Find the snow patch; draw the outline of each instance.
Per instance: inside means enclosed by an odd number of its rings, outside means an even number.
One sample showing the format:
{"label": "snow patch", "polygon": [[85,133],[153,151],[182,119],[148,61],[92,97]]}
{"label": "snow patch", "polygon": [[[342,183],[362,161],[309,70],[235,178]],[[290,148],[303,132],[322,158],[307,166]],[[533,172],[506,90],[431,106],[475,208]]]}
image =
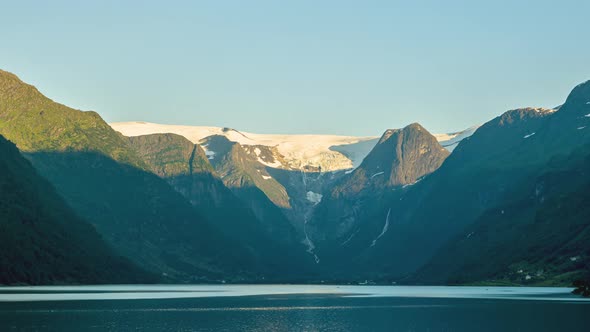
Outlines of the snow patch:
{"label": "snow patch", "polygon": [[382,172],[379,172],[374,174],[369,178],[372,179],[376,176],[384,174],[383,170]]}
{"label": "snow patch", "polygon": [[321,194],[310,191],[309,190],[306,194],[306,199],[311,202],[315,205],[319,204],[321,202],[323,195]]}
{"label": "snow patch", "polygon": [[213,151],[209,150],[205,150],[205,153],[206,155],[209,160],[213,160],[216,153]]}
{"label": "snow patch", "polygon": [[375,246],[375,243],[376,245],[378,239],[382,237],[387,231],[389,226],[389,221],[391,209],[391,207],[388,212],[384,226],[381,233],[374,239],[371,245],[371,247]]}
{"label": "snow patch", "polygon": [[473,126],[465,130],[459,132],[443,134],[435,134],[433,135],[441,145],[444,148],[450,152],[454,152],[453,151],[463,139],[470,137],[479,127],[479,125]]}
{"label": "snow patch", "polygon": [[269,167],[274,168],[279,168],[283,165],[278,161],[276,160],[273,162],[272,163],[264,161],[264,160],[259,157],[257,160],[262,164]]}
{"label": "snow patch", "polygon": [[264,180],[268,180],[273,178],[270,176],[262,175],[262,177]]}
{"label": "snow patch", "polygon": [[409,186],[412,186],[419,182],[424,178],[427,176],[423,176],[423,177],[416,180],[415,182],[403,185],[402,188],[405,188]]}
{"label": "snow patch", "polygon": [[354,236],[360,231],[360,229],[356,229],[358,230],[356,231],[349,236],[347,240],[346,240],[340,245],[343,246],[347,244],[347,243],[351,241]]}
{"label": "snow patch", "polygon": [[255,147],[254,152],[256,155],[257,156],[259,156],[261,152],[262,151],[258,148],[256,148]]}
{"label": "snow patch", "polygon": [[526,138],[524,139],[531,137],[537,133],[534,132],[530,134],[524,136],[523,138]]}

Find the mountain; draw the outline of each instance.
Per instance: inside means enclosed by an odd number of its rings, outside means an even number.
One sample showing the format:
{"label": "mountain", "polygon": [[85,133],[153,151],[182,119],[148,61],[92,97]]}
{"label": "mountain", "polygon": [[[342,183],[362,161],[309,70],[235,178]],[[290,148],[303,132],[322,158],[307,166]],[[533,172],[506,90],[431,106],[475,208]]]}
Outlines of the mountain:
{"label": "mountain", "polygon": [[353,171],[342,183],[336,186],[332,192],[332,196],[355,194],[368,188],[372,190],[411,184],[418,180],[419,178],[436,170],[448,156],[449,152],[439,145],[435,137],[418,124],[414,123],[402,129],[390,129],[385,132],[372,150],[364,159],[360,166]]}
{"label": "mountain", "polygon": [[[185,137],[194,143],[198,143],[207,137],[216,136],[223,136],[228,140],[239,144],[245,148],[251,146],[256,146],[260,149],[264,147],[272,151],[268,156],[273,159],[258,158],[260,162],[271,167],[298,170],[312,170],[334,171],[350,168],[359,163],[370,149],[372,144],[361,144],[365,142],[375,141],[376,137],[364,137],[325,135],[281,135],[248,133],[229,128],[170,125],[165,125],[143,122],[123,122],[109,124],[116,130],[127,136],[136,136],[157,133],[175,133]],[[338,146],[349,146],[353,146],[342,153],[336,150]]]}
{"label": "mountain", "polygon": [[149,166],[137,155],[125,137],[116,132],[95,113],[78,111],[52,101],[44,96],[35,88],[20,81],[15,75],[0,70],[0,133],[16,144],[42,176],[48,179],[71,207],[82,217],[91,223],[113,249],[142,267],[169,280],[180,281],[217,280],[229,277],[239,280],[257,278],[257,260],[214,228],[185,198],[162,179],[152,173]]}
{"label": "mountain", "polygon": [[[359,137],[355,136],[320,135],[297,135],[263,134],[250,133],[229,128],[196,126],[168,125],[144,122],[121,122],[109,124],[117,131],[126,136],[136,136],[159,133],[174,133],[185,137],[195,144],[199,144],[203,139],[216,135],[225,137],[230,141],[238,143],[245,148],[259,149],[262,153],[258,161],[267,166],[280,169],[299,170],[310,172],[334,172],[358,167],[367,155],[379,140],[378,136]],[[471,135],[478,126],[475,126],[459,132],[434,135],[444,147],[451,151],[458,143],[462,139]]]}
{"label": "mountain", "polygon": [[588,132],[584,131],[588,123],[588,96],[580,96],[588,93],[588,82],[574,89],[563,106],[558,109],[526,108],[509,111],[479,127],[473,135],[461,141],[439,169],[404,191],[392,191],[373,210],[366,221],[376,218],[389,220],[388,230],[374,248],[357,259],[362,267],[371,267],[374,272],[372,276],[390,281],[410,282],[412,274],[426,264],[446,245],[491,209],[508,204],[517,197],[515,193],[527,191],[536,178],[540,176],[552,159],[569,154],[588,143]]}
{"label": "mountain", "polygon": [[[72,231],[70,246],[82,246],[75,234],[89,234],[91,247],[79,251],[95,250],[122,267],[124,276],[142,275],[143,268],[165,281],[186,282],[221,281],[343,282],[371,280],[380,282],[456,284],[491,283],[561,285],[590,274],[588,193],[590,189],[590,81],[574,88],[563,105],[554,109],[530,108],[512,109],[480,126],[449,134],[433,135],[418,124],[386,131],[380,138],[318,135],[260,135],[227,128],[158,125],[138,122],[107,125],[96,113],[77,111],[51,101],[12,74],[0,71],[0,134],[13,141],[37,172],[50,182],[59,198],[43,203],[51,190],[42,189],[41,203],[26,201],[29,205],[59,206],[53,212],[68,216],[59,222],[77,221],[91,230],[54,228],[57,233]],[[12,239],[29,235],[34,243],[40,243],[35,230],[10,221],[7,243],[26,252],[35,250]],[[54,277],[51,269],[39,262],[40,271],[33,279],[54,282],[76,280],[76,274]],[[75,256],[61,256],[67,264],[78,264]],[[46,250],[62,247],[60,241],[53,241]],[[104,278],[120,278],[106,270]],[[7,186],[14,186],[8,171]],[[6,210],[12,217],[21,211]],[[63,236],[48,233],[48,238]]]}
{"label": "mountain", "polygon": [[[494,260],[500,248],[506,248],[505,255],[518,248],[508,240],[495,247],[493,253],[474,246],[455,245],[453,241],[476,243],[476,239],[468,241],[464,240],[470,233],[492,234],[470,227],[483,222],[489,231],[491,219],[485,217],[491,211],[508,211],[507,206],[515,202],[527,202],[525,198],[535,186],[535,179],[543,179],[551,161],[572,154],[572,158],[581,156],[579,150],[590,142],[587,129],[590,118],[589,82],[575,88],[560,109],[524,108],[509,111],[477,128],[473,134],[463,138],[440,166],[422,177],[410,177],[414,182],[398,177],[386,177],[392,172],[379,164],[368,155],[362,165],[336,183],[315,210],[306,228],[318,257],[325,263],[324,272],[336,278],[344,275],[353,280],[370,279],[385,282],[429,282],[434,283],[457,282],[474,282],[479,280],[506,279],[509,272],[494,264],[494,273],[484,274],[474,268],[481,265],[481,259]],[[530,242],[528,248],[562,248],[566,240],[579,252],[584,252],[582,242],[574,241],[571,233],[563,232],[564,236],[552,243]],[[544,282],[563,282],[563,274],[579,270],[553,265],[551,273],[545,272]],[[578,197],[562,214],[580,203],[580,189],[573,194],[564,189],[570,184],[547,193],[547,197],[560,197],[571,195]],[[546,234],[560,232],[554,222],[535,237],[545,238]],[[583,211],[565,223],[584,227]],[[546,260],[541,255],[528,259],[529,265],[538,268]],[[507,239],[514,240],[519,233],[515,231],[500,232],[496,228],[497,234],[505,234]],[[519,214],[510,222],[526,224],[530,220]],[[538,212],[551,215],[547,203]],[[579,254],[578,269],[584,264],[583,255]],[[384,152],[381,156],[391,156],[396,154]],[[414,147],[408,150],[415,152],[421,149]],[[583,164],[572,168],[585,169]],[[499,235],[493,240],[498,241],[504,237]],[[577,181],[575,176],[565,181]],[[445,271],[444,266],[449,266],[450,271]]]}
{"label": "mountain", "polygon": [[209,160],[227,187],[231,189],[239,197],[245,195],[251,195],[253,190],[258,191],[278,207],[285,208],[289,208],[290,206],[288,194],[283,186],[270,176],[265,165],[258,161],[260,148],[246,149],[240,144],[229,140],[223,136],[215,135],[207,138],[201,142],[205,147],[211,156]]}
{"label": "mountain", "polygon": [[415,282],[428,283],[461,284],[486,282],[490,283],[517,284],[568,285],[574,280],[590,277],[590,198],[590,144],[566,157],[553,159],[547,166],[545,171],[534,179],[527,187],[514,193],[508,201],[483,213],[479,218],[443,247],[437,253],[427,265],[419,270],[412,278]]}
{"label": "mountain", "polygon": [[238,143],[230,141],[224,136],[216,135],[206,138],[201,142],[210,152],[209,159],[215,170],[226,186],[249,208],[253,211],[255,215],[271,233],[277,232],[283,242],[292,244],[292,248],[298,248],[303,252],[300,246],[302,239],[301,233],[297,232],[294,224],[292,224],[285,214],[292,209],[290,197],[285,187],[272,176],[270,172],[274,169],[259,162],[259,158],[265,155],[261,147],[244,147]]}
{"label": "mountain", "polygon": [[12,143],[0,135],[0,284],[73,284],[132,283],[143,283],[154,282],[158,279],[135,266],[129,261],[111,250],[92,226],[77,215],[57,193],[53,187],[35,171],[30,162],[23,157]]}
{"label": "mountain", "polygon": [[581,276],[588,276],[590,269],[588,258],[588,234],[590,223],[588,204],[590,189],[590,133],[587,129],[590,124],[590,81],[575,87],[559,110],[528,109],[509,112],[487,124],[485,131],[472,137],[476,144],[490,144],[493,136],[498,137],[499,128],[505,129],[501,137],[507,137],[493,151],[494,159],[481,160],[480,163],[511,169],[512,183],[492,207],[483,212],[473,223],[465,228],[444,247],[437,254],[414,278],[417,282],[446,282],[459,283],[483,281],[494,281],[514,283],[534,283],[563,284]]}
{"label": "mountain", "polygon": [[398,189],[402,190],[440,167],[449,154],[428,131],[418,124],[412,124],[402,129],[387,130],[358,168],[338,180],[316,208],[310,221],[307,226],[318,256],[339,261],[341,256],[357,255],[366,249],[374,246],[376,242],[387,230],[388,224],[383,224],[381,218],[376,219],[371,215],[378,207],[385,193]]}
{"label": "mountain", "polygon": [[[128,140],[140,158],[148,164],[154,173],[163,178],[195,206],[207,219],[212,221],[213,226],[243,248],[248,248],[251,254],[264,264],[258,268],[269,274],[278,274],[282,277],[288,276],[294,281],[300,273],[305,271],[306,259],[303,248],[299,242],[294,228],[275,205],[261,192],[254,188],[248,188],[249,196],[242,192],[242,187],[234,187],[234,191],[246,200],[240,200],[231,190],[226,187],[211,164],[204,150],[198,145],[179,135],[173,134],[152,134],[140,136],[129,137]],[[220,152],[216,154],[217,160],[222,160],[225,156]],[[257,199],[265,203],[256,203]],[[244,179],[239,183],[247,183]],[[238,176],[233,173],[230,177]],[[286,256],[289,260],[285,261]]]}

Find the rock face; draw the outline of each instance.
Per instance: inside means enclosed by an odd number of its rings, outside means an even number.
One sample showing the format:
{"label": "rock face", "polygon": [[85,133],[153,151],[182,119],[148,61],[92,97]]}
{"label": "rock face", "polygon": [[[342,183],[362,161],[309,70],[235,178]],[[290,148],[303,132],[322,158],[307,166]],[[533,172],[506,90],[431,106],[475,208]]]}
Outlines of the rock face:
{"label": "rock face", "polygon": [[374,190],[382,190],[386,188],[412,184],[421,177],[438,169],[450,153],[440,145],[434,136],[416,122],[402,129],[391,129],[386,131],[358,168],[356,169],[331,191],[333,196],[356,194],[367,188]]}
{"label": "rock face", "polygon": [[439,168],[449,154],[430,133],[418,124],[412,124],[402,129],[387,130],[358,168],[340,179],[318,205],[308,226],[309,233],[316,248],[317,255],[321,257],[326,256],[327,260],[339,261],[345,252],[368,248],[384,227],[381,218],[372,222],[362,222],[366,218],[372,218],[365,213],[373,213],[374,205],[378,203],[385,192],[412,184]]}
{"label": "rock face", "polygon": [[0,284],[24,283],[29,284],[46,284],[83,283],[89,284],[106,283],[136,283],[157,282],[158,278],[143,271],[118,255],[106,245],[92,226],[78,216],[57,193],[53,187],[35,171],[30,162],[23,158],[14,145],[0,135]]}

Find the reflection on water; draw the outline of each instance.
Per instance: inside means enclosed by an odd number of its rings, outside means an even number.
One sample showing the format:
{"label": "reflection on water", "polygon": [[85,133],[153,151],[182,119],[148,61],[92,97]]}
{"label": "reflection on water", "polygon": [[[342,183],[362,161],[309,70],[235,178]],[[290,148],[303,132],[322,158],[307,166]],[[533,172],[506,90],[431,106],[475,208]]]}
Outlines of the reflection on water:
{"label": "reflection on water", "polygon": [[[569,289],[554,288],[435,287],[343,286],[294,286],[200,285],[196,286],[94,286],[72,287],[25,287],[0,289],[0,331],[126,331],[130,330],[151,331],[529,331],[588,331],[587,317],[590,313],[590,302],[569,295]],[[25,299],[40,299],[44,301],[22,301]],[[88,301],[99,297],[101,301]]]}

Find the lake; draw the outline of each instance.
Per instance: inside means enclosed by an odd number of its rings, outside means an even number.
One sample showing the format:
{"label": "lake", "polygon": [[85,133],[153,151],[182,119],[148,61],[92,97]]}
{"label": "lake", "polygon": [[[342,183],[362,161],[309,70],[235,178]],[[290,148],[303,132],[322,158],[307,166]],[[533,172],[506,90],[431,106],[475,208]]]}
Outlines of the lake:
{"label": "lake", "polygon": [[590,301],[571,295],[568,288],[502,287],[368,286],[250,285],[117,285],[113,286],[86,286],[0,287],[0,331],[316,331],[590,331]]}

